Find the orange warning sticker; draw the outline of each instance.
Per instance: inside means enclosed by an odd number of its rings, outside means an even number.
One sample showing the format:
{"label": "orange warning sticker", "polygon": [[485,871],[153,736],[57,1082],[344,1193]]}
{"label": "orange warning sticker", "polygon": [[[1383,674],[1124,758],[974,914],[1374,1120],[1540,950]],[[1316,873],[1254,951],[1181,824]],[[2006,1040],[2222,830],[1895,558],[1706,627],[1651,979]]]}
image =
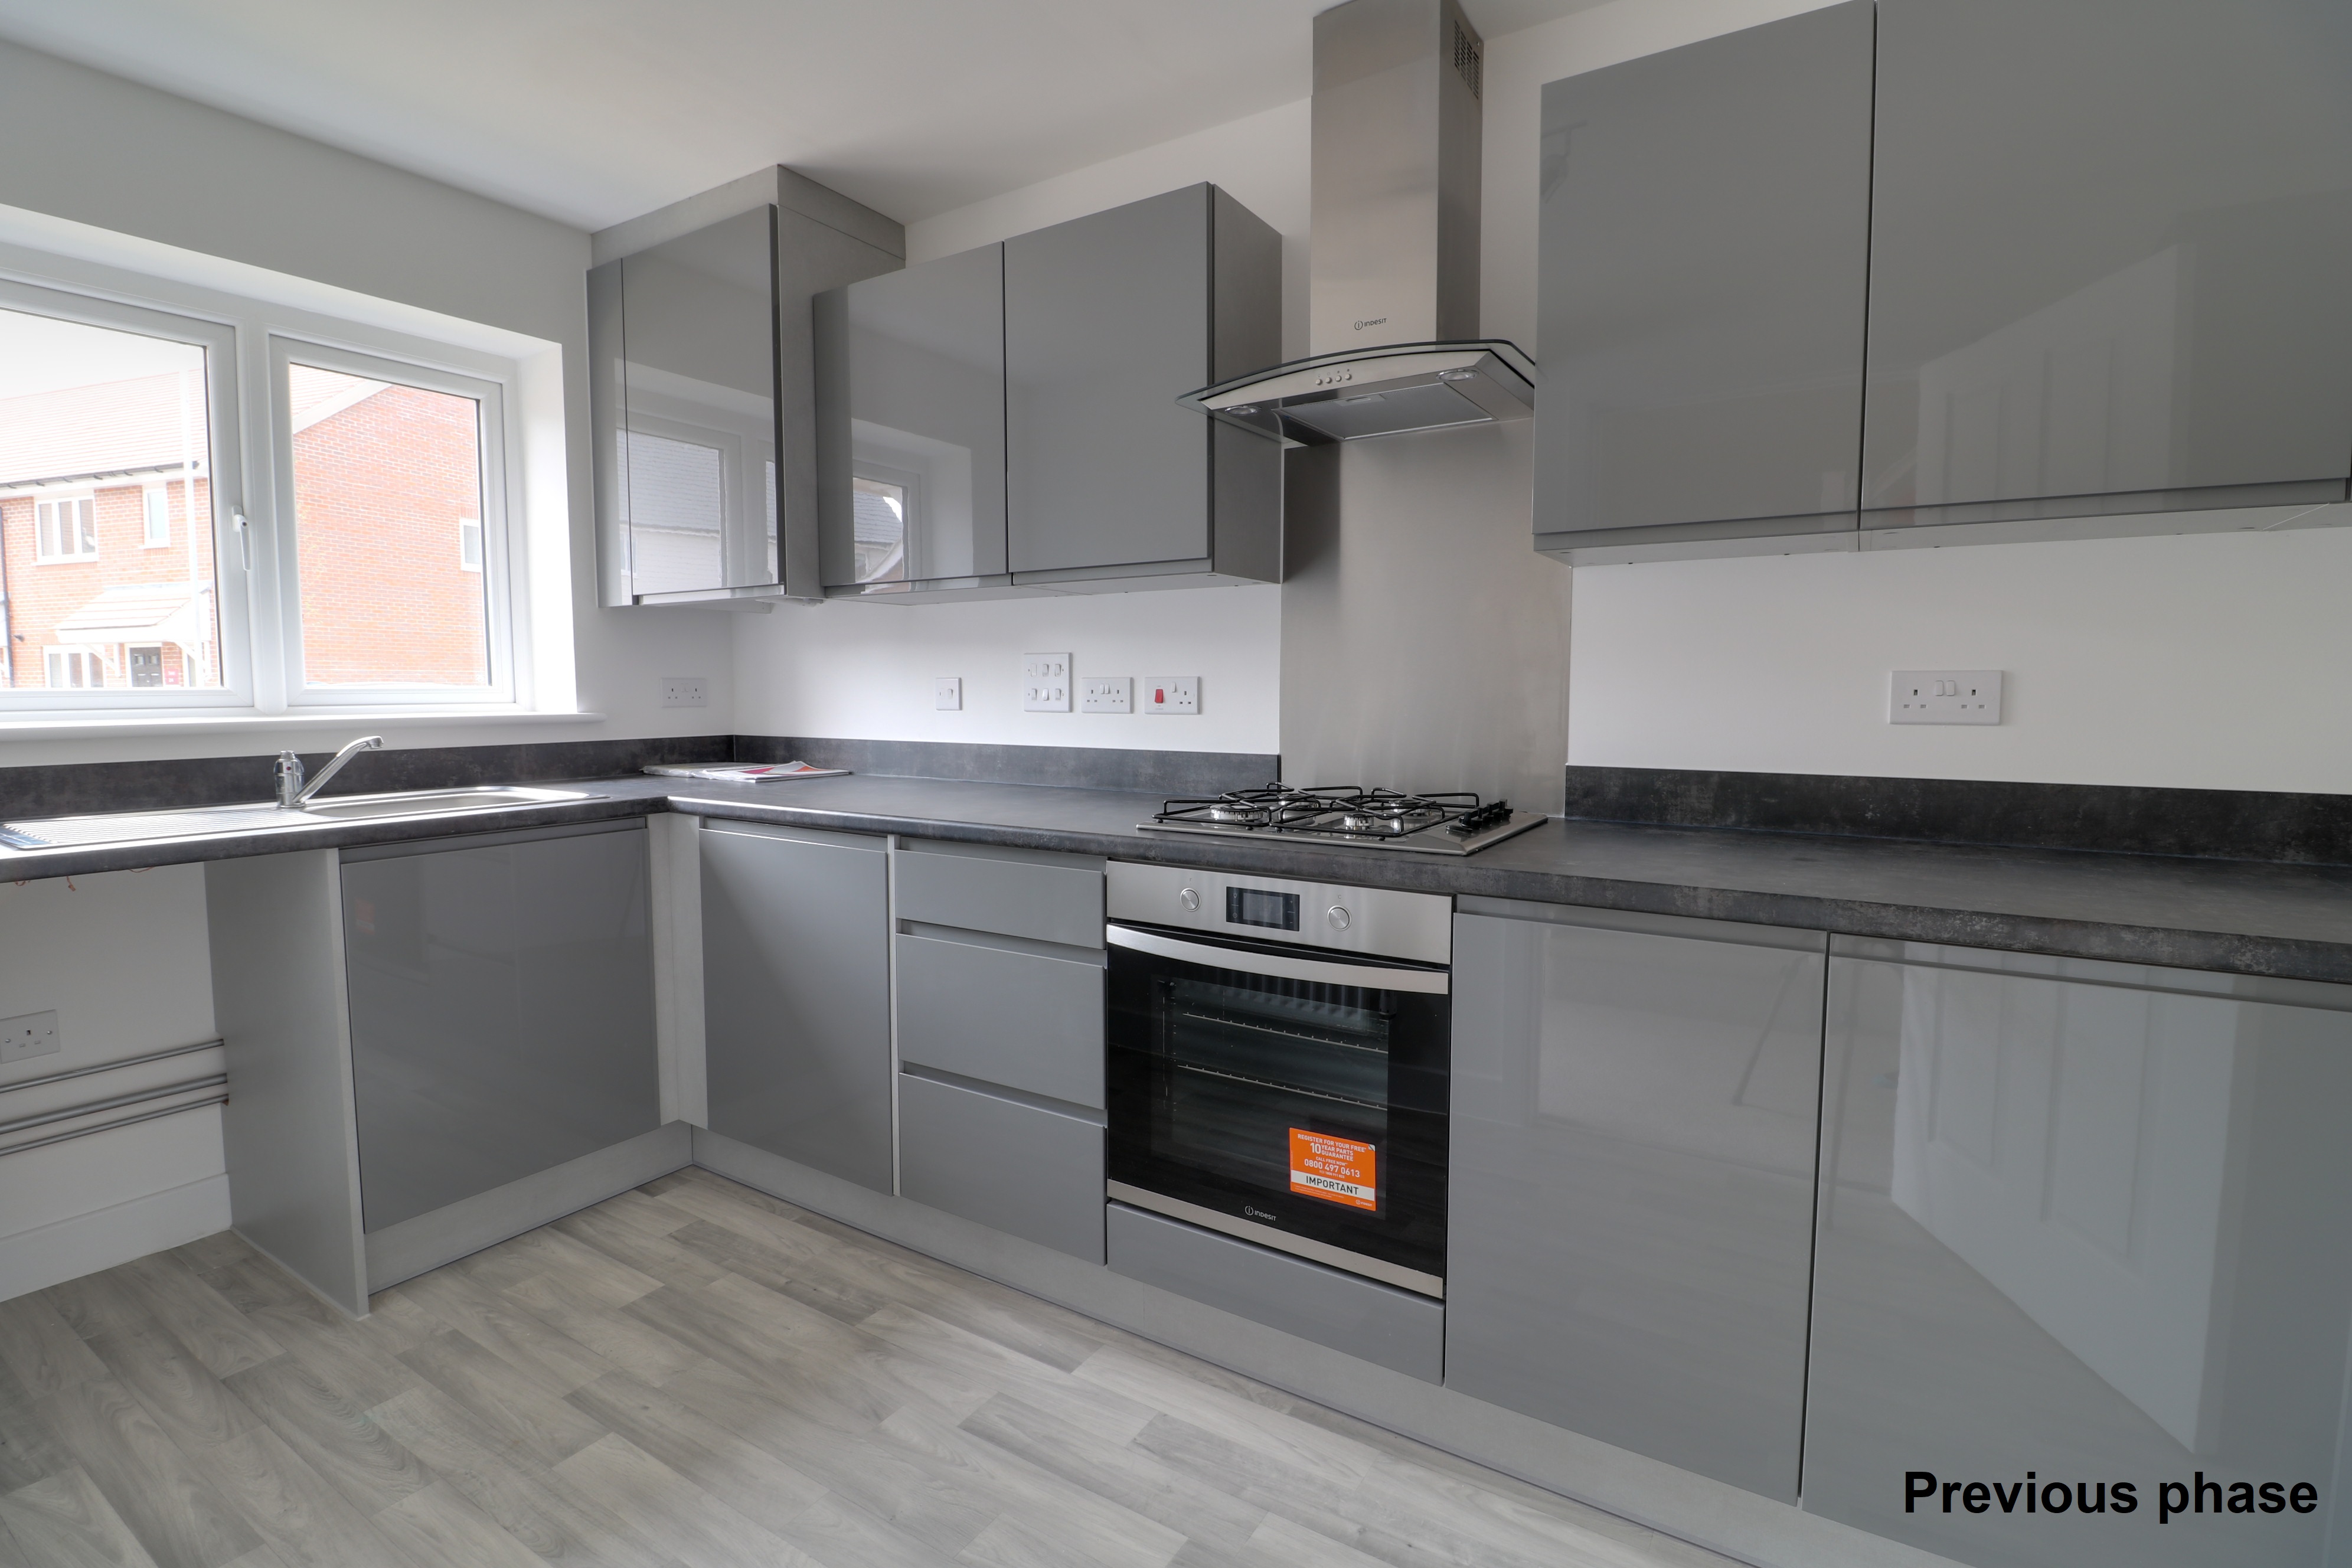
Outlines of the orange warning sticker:
{"label": "orange warning sticker", "polygon": [[1368,1210],[1378,1210],[1375,1145],[1290,1128],[1290,1191]]}

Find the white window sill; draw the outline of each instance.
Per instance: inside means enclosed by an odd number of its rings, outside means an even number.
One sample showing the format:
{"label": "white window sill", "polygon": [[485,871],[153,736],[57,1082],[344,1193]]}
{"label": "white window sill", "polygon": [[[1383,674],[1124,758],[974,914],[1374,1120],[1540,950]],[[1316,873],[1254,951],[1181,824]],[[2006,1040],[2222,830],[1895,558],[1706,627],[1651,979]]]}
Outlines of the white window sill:
{"label": "white window sill", "polygon": [[161,713],[153,711],[49,716],[31,712],[0,719],[0,742],[99,737],[281,731],[319,729],[380,731],[459,726],[544,726],[595,724],[604,721],[604,713],[541,711],[505,707],[467,706],[444,709],[414,708],[332,710],[312,709],[264,713],[245,710]]}

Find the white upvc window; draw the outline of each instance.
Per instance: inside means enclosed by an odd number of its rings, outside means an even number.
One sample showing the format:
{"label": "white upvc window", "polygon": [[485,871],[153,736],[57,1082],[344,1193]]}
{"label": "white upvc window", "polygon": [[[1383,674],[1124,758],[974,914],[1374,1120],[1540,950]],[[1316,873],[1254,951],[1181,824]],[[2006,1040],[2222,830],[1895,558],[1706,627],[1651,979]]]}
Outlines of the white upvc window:
{"label": "white upvc window", "polygon": [[[42,282],[23,272],[28,254],[0,245],[0,563],[41,568],[42,593],[6,584],[0,623],[0,731],[48,716],[114,715],[130,723],[194,709],[266,715],[339,710],[502,712],[528,707],[533,696],[526,582],[546,601],[539,632],[568,709],[563,552],[567,509],[551,464],[537,458],[530,512],[509,434],[522,427],[519,395],[541,430],[559,404],[552,345],[457,322],[452,343],[385,326],[408,308],[370,301],[364,322],[218,294],[190,281],[142,278],[132,305],[121,272],[81,271],[67,258],[42,258]],[[548,556],[527,571],[523,541],[508,524],[528,514]]]}
{"label": "white upvc window", "polygon": [[37,497],[35,503],[37,548],[36,560],[44,563],[94,561],[98,554],[95,495],[77,495]]}

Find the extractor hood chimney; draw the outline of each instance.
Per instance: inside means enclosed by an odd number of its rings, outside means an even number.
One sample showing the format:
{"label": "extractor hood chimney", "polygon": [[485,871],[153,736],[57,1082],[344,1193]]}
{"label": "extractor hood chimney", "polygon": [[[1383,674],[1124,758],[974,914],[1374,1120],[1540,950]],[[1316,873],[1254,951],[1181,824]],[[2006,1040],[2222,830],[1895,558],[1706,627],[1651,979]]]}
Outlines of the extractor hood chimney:
{"label": "extractor hood chimney", "polygon": [[1315,17],[1312,112],[1310,357],[1190,394],[1183,401],[1220,419],[1303,443],[1318,444],[1529,416],[1535,367],[1514,344],[1477,339],[1483,47],[1454,0],[1347,0]]}

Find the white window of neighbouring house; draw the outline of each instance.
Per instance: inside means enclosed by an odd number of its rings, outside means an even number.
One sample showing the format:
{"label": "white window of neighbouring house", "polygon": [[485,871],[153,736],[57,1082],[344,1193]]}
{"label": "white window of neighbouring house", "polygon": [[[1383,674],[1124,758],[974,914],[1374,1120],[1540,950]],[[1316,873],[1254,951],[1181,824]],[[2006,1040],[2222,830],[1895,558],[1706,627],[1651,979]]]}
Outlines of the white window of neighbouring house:
{"label": "white window of neighbouring house", "polygon": [[53,689],[87,689],[101,688],[105,685],[102,655],[96,649],[49,647],[44,650],[43,676],[47,686]]}
{"label": "white window of neighbouring house", "polygon": [[98,553],[95,498],[91,496],[41,498],[35,501],[37,537],[37,559],[44,563],[95,560]]}
{"label": "white window of neighbouring house", "polygon": [[164,485],[149,485],[142,489],[142,544],[149,548],[167,547],[171,542],[171,492]]}
{"label": "white window of neighbouring house", "polygon": [[482,568],[482,532],[479,519],[460,519],[458,525],[459,547],[459,563],[462,571],[479,572]]}

